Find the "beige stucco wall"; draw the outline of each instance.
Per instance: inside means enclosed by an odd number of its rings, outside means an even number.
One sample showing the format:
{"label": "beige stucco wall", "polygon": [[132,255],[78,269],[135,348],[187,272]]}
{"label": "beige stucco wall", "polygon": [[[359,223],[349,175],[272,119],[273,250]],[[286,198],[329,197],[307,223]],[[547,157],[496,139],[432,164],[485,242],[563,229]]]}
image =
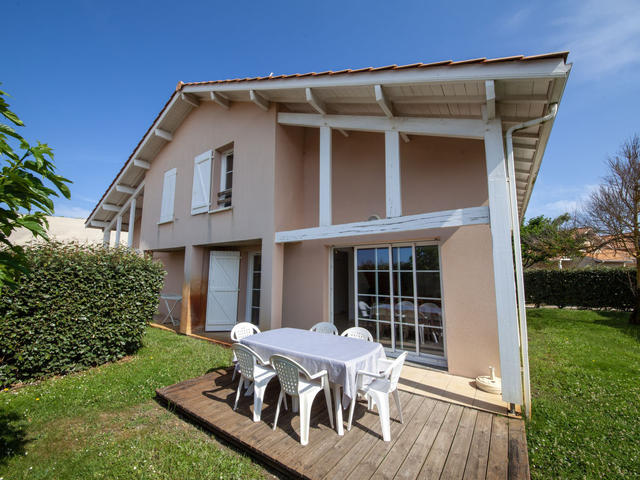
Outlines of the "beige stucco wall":
{"label": "beige stucco wall", "polygon": [[435,241],[441,248],[441,268],[444,318],[449,372],[471,378],[487,372],[490,365],[499,370],[498,343],[490,231],[487,225],[461,227],[390,234],[361,236],[331,241],[325,240],[311,241],[289,244],[285,247],[283,317],[282,326],[308,328],[320,321],[329,321],[329,260],[331,247],[401,242]]}
{"label": "beige stucco wall", "polygon": [[[483,142],[477,140],[419,136],[412,136],[409,143],[401,142],[401,185],[403,214],[407,215],[483,205],[488,205],[488,196]],[[332,212],[334,224],[363,221],[375,214],[382,218],[386,218],[385,195],[385,146],[383,133],[359,132],[350,132],[347,138],[335,130],[332,135]],[[301,197],[304,203],[304,219],[296,228],[306,228],[318,225],[319,135],[317,129],[304,129],[303,179],[304,192]]]}
{"label": "beige stucco wall", "polygon": [[[146,177],[139,247],[144,250],[184,249],[182,267],[176,262],[166,269],[182,283],[183,304],[182,315],[191,315],[193,329],[204,327],[208,275],[209,253],[212,249],[230,248],[241,251],[238,320],[245,320],[247,257],[249,249],[260,248],[262,255],[261,329],[291,326],[306,328],[321,320],[329,320],[329,258],[331,246],[435,240],[441,245],[444,313],[449,370],[453,373],[472,377],[485,372],[490,364],[499,368],[490,232],[487,225],[349,238],[336,241],[311,241],[282,245],[273,243],[276,231],[318,226],[318,130],[277,125],[275,108],[265,112],[250,104],[234,105],[227,111],[211,103],[203,103],[184,122],[154,161]],[[412,136],[411,142],[401,144],[401,171],[403,213],[410,214],[486,205],[488,194],[482,141]],[[348,139],[334,131],[332,172],[333,190],[333,224],[365,220],[374,213],[385,218],[384,155],[384,136],[378,133],[350,132]],[[190,212],[194,157],[209,149],[220,150],[234,144],[233,209],[223,212],[194,215]],[[175,222],[158,226],[164,171],[177,167]]]}
{"label": "beige stucco wall", "polygon": [[[281,267],[273,264],[274,207],[275,109],[265,112],[250,104],[237,104],[227,111],[212,103],[205,103],[189,115],[174,134],[173,139],[158,154],[146,176],[140,244],[141,250],[159,250],[186,247],[184,273],[183,298],[190,298],[190,302],[183,302],[183,313],[192,312],[194,326],[203,325],[206,301],[206,283],[209,249],[234,242],[254,243],[265,238],[270,241],[263,243],[263,274],[268,278],[281,276]],[[234,149],[234,161],[232,209],[215,213],[191,214],[194,157],[208,150],[215,150],[214,170],[219,168],[220,151],[228,149],[232,144]],[[177,169],[173,222],[159,225],[163,181],[165,172],[173,168]],[[276,288],[279,309],[280,290],[275,282],[264,282],[264,290],[261,299],[261,313],[265,314],[260,324],[265,328],[269,327],[273,301],[272,288]],[[212,205],[215,205],[216,178],[212,182]]]}

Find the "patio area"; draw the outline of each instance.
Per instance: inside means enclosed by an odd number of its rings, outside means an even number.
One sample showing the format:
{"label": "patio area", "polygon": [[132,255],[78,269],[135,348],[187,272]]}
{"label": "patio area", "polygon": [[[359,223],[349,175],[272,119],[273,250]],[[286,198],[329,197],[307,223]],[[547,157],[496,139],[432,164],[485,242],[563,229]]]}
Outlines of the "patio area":
{"label": "patio area", "polygon": [[[444,373],[407,366],[400,384],[404,423],[396,421],[396,409],[392,407],[391,442],[384,442],[381,437],[378,413],[367,412],[363,402],[355,412],[353,429],[340,436],[330,426],[324,399],[318,396],[312,410],[309,446],[301,447],[299,439],[299,415],[286,411],[282,412],[276,430],[272,430],[279,387],[277,380],[267,386],[261,422],[254,423],[251,418],[252,398],[242,396],[237,412],[232,410],[237,381],[231,382],[232,370],[219,370],[156,391],[159,400],[258,460],[293,478],[336,479],[394,478],[398,479],[433,478],[502,478],[529,479],[529,470],[524,423],[521,419],[493,413],[491,408],[507,408],[488,401],[466,389],[472,387]],[[435,385],[423,383],[431,374]],[[456,397],[464,404],[453,403]]]}

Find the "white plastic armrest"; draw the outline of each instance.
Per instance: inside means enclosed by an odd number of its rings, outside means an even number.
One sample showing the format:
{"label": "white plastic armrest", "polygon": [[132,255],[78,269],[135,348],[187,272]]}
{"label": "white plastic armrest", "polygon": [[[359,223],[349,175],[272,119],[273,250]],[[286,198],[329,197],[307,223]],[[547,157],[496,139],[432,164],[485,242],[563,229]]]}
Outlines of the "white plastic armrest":
{"label": "white plastic armrest", "polygon": [[325,376],[326,376],[328,377],[328,373],[325,369],[314,374],[309,376],[309,379],[312,380]]}
{"label": "white plastic armrest", "polygon": [[385,377],[384,373],[375,373],[362,370],[358,370],[360,371],[357,371],[357,376],[368,376],[374,378],[385,378]]}

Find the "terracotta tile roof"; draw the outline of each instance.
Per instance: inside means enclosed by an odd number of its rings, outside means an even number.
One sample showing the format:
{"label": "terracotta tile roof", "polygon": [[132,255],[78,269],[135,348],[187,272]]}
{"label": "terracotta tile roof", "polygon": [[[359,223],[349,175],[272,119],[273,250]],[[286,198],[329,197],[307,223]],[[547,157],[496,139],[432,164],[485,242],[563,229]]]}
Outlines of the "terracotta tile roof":
{"label": "terracotta tile roof", "polygon": [[124,170],[136,151],[140,147],[147,136],[173,99],[175,94],[181,91],[184,86],[199,85],[210,85],[237,82],[252,81],[266,81],[276,79],[286,79],[313,76],[338,75],[389,70],[399,70],[413,68],[424,68],[444,66],[454,66],[470,64],[486,64],[511,61],[526,61],[553,58],[561,58],[566,62],[569,52],[565,51],[529,56],[520,55],[490,59],[484,58],[478,58],[459,61],[448,60],[428,63],[417,63],[402,65],[391,65],[380,67],[368,67],[357,69],[345,69],[336,71],[312,72],[301,74],[293,74],[272,76],[243,78],[186,83],[179,81],[174,92],[157,115],[130,155],[103,194],[87,218],[91,218],[99,206],[115,183],[117,179]]}
{"label": "terracotta tile roof", "polygon": [[459,61],[448,60],[428,63],[417,63],[402,65],[390,65],[379,67],[367,67],[356,69],[346,69],[335,71],[330,70],[322,72],[314,72],[279,75],[274,75],[258,77],[253,77],[185,83],[179,82],[176,88],[177,92],[185,86],[202,85],[210,85],[249,81],[266,81],[270,80],[296,78],[314,76],[328,76],[368,72],[375,72],[387,70],[399,70],[411,68],[424,68],[444,66],[453,66],[471,64],[489,64],[513,61],[523,61],[538,60],[552,58],[561,58],[566,62],[569,52],[567,51],[563,51],[538,55],[528,56],[520,55],[490,59],[484,58],[478,58]]}

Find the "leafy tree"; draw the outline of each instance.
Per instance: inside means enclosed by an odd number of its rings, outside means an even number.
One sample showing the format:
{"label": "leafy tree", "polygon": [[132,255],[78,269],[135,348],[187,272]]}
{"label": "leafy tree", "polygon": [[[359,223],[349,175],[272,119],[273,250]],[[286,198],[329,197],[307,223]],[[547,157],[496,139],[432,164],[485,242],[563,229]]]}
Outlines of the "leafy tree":
{"label": "leafy tree", "polygon": [[596,248],[607,246],[614,249],[626,252],[636,260],[635,280],[631,281],[636,303],[630,317],[630,324],[640,324],[640,239],[640,137],[635,135],[623,143],[617,155],[611,157],[606,161],[610,172],[596,191],[592,193],[585,205],[582,220],[584,224],[598,234],[599,242],[593,245]]}
{"label": "leafy tree", "polygon": [[[15,113],[10,110],[5,98],[7,94],[0,89],[0,260],[0,284],[15,286],[19,275],[27,271],[27,263],[23,248],[13,244],[9,239],[10,233],[19,228],[26,228],[36,237],[47,239],[48,224],[45,216],[54,214],[54,206],[52,198],[60,193],[66,198],[70,198],[70,192],[67,183],[72,183],[68,179],[56,174],[52,149],[46,144],[30,145],[13,127],[24,127],[24,124]],[[12,145],[16,145],[16,152]]]}
{"label": "leafy tree", "polygon": [[527,268],[539,263],[562,257],[580,257],[584,255],[582,251],[587,240],[587,234],[576,228],[572,224],[570,215],[566,213],[553,219],[547,217],[543,215],[529,219],[527,223],[521,226],[521,242],[523,266]]}

